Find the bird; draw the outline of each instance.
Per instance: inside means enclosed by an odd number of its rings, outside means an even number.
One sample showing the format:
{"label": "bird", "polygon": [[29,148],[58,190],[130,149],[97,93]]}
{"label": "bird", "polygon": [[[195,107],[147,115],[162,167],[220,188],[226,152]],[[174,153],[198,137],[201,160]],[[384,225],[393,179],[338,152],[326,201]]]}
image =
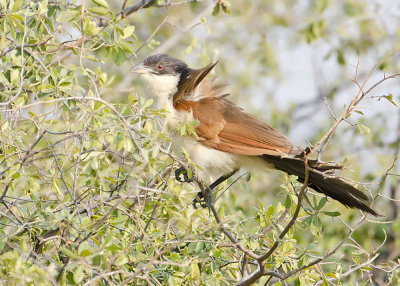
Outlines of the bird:
{"label": "bird", "polygon": [[[203,180],[210,178],[218,178],[207,188],[211,190],[237,172],[240,168],[266,170],[272,168],[297,176],[299,182],[304,182],[306,177],[305,158],[306,151],[292,145],[282,133],[245,111],[229,100],[229,94],[225,92],[226,86],[218,83],[213,79],[206,78],[218,63],[218,61],[211,63],[204,67],[197,69],[190,68],[184,61],[174,58],[167,54],[156,54],[148,57],[142,62],[132,67],[132,72],[139,74],[150,97],[154,98],[157,108],[165,109],[165,127],[173,136],[173,152],[180,152],[185,148],[195,166],[199,167],[196,171],[196,176]],[[368,197],[362,192],[342,178],[334,175],[334,171],[339,168],[337,164],[323,163],[316,160],[307,160],[308,168],[308,186],[316,191],[336,200],[348,207],[359,209],[375,216],[382,215],[367,205]],[[195,129],[196,136],[176,134],[177,126],[196,122]]]}

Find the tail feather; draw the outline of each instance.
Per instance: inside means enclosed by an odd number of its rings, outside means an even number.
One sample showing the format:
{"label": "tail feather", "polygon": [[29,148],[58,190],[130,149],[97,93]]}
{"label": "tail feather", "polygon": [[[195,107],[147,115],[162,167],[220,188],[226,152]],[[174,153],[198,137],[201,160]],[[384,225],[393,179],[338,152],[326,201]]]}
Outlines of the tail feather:
{"label": "tail feather", "polygon": [[[360,200],[368,201],[368,197],[360,191],[340,178],[328,175],[322,171],[324,171],[328,169],[326,165],[320,166],[314,161],[309,161],[309,173],[308,186],[319,192],[324,194],[338,201],[348,207],[357,208],[376,216],[383,216],[368,206]],[[296,175],[301,183],[305,181],[305,166],[304,159],[300,158],[283,157],[274,155],[262,155],[262,158],[269,163],[275,166],[276,169],[280,170],[292,175]],[[336,169],[338,168],[333,166],[332,169]]]}

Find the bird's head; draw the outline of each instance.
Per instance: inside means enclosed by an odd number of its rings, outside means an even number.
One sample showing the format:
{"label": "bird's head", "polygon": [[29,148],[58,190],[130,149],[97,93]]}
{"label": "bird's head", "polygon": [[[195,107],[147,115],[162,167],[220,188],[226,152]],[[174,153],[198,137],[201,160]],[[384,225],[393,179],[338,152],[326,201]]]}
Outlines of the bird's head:
{"label": "bird's head", "polygon": [[177,92],[179,82],[183,74],[187,72],[188,68],[186,63],[180,60],[174,58],[166,54],[158,54],[150,56],[143,61],[143,63],[138,64],[133,67],[132,72],[140,74],[141,77],[146,84],[150,92],[152,92],[155,97],[162,98],[169,97]]}

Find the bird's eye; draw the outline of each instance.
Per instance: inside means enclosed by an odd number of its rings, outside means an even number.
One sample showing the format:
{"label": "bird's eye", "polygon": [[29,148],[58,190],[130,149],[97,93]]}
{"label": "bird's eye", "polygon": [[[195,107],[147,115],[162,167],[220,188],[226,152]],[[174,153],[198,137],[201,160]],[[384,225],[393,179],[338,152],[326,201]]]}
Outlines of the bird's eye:
{"label": "bird's eye", "polygon": [[157,67],[157,69],[161,71],[162,69],[163,71],[164,66],[161,64],[160,63]]}

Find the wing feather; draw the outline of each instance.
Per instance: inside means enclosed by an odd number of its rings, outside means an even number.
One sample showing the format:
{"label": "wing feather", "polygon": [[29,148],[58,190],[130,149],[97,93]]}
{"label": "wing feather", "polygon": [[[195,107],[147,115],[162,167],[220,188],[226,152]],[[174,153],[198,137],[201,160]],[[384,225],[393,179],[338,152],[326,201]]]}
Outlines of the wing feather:
{"label": "wing feather", "polygon": [[178,86],[178,91],[174,94],[173,98],[174,106],[178,103],[194,93],[196,89],[203,81],[207,75],[208,75],[218,62],[210,64],[203,68],[199,69],[193,69],[187,68],[181,76]]}
{"label": "wing feather", "polygon": [[195,101],[183,100],[176,104],[175,108],[179,110],[191,111],[195,119],[199,120],[200,124],[195,129],[200,141],[204,146],[231,153],[243,155],[251,155],[255,156],[265,154],[275,155],[284,154],[294,154],[295,150],[288,140],[279,132],[256,118],[246,113],[227,99],[225,95],[218,97],[208,97]]}

